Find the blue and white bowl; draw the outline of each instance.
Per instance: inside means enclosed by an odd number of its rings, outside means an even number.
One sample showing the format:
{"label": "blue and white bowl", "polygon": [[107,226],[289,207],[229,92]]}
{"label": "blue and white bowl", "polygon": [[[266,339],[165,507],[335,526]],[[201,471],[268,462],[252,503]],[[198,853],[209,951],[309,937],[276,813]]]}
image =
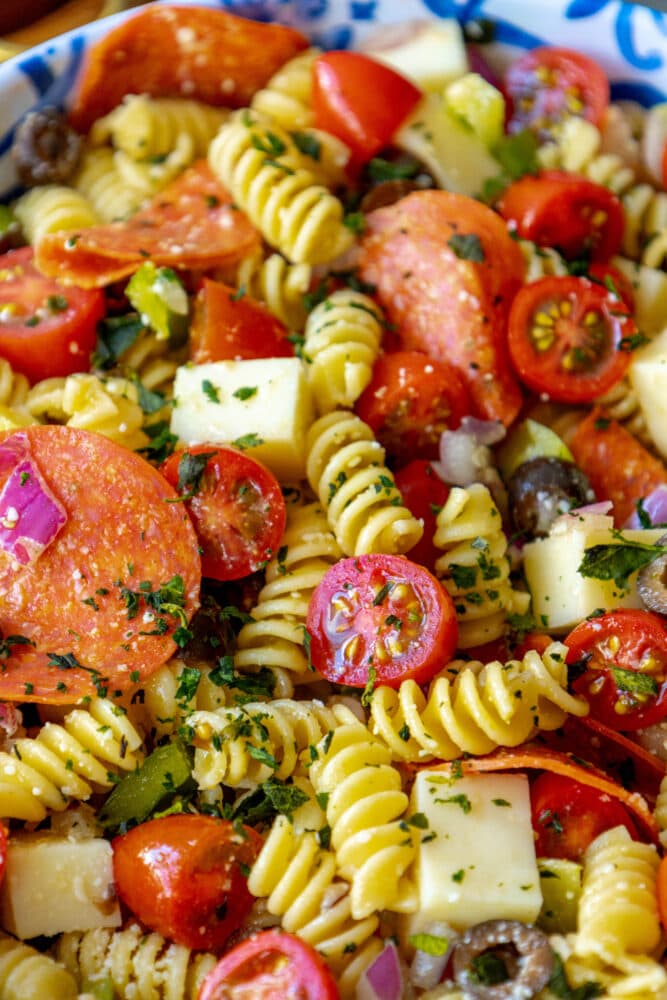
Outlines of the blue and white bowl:
{"label": "blue and white bowl", "polygon": [[[497,27],[492,57],[502,62],[518,52],[543,44],[556,44],[578,49],[596,58],[609,74],[614,99],[634,99],[645,105],[667,99],[667,13],[617,0],[217,0],[178,0],[182,2],[217,6],[259,20],[273,20],[300,28],[317,43],[327,48],[355,47],[376,25],[423,18],[458,18],[462,23],[481,18],[493,19]],[[16,190],[16,179],[9,154],[16,124],[29,109],[45,104],[65,106],[86,46],[134,11],[97,21],[42,44],[0,66],[0,199],[6,199]]]}

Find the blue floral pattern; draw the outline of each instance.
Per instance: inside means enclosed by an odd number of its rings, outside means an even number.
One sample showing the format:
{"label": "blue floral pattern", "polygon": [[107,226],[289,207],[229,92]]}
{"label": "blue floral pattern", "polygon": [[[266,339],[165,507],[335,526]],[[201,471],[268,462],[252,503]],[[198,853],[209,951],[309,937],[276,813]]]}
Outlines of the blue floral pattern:
{"label": "blue floral pattern", "polygon": [[[518,0],[399,0],[331,0],[178,0],[217,6],[263,21],[273,20],[302,28],[316,43],[328,48],[355,47],[379,25],[417,18],[456,18],[463,23],[482,16],[496,22],[496,42],[489,48],[489,59],[502,66],[513,53],[543,44],[555,44],[584,49],[603,63],[611,80],[613,97],[635,99],[646,105],[667,99],[667,14],[620,0]],[[16,124],[30,108],[45,104],[65,105],[86,46],[127,14],[121,14],[62,36],[0,66],[0,198],[9,198],[16,185],[9,152]]]}

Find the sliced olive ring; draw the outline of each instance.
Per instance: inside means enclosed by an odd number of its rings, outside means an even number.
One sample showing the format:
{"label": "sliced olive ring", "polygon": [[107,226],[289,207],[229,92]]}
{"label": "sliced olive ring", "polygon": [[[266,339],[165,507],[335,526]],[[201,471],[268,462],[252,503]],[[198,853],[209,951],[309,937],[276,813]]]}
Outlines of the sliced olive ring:
{"label": "sliced olive ring", "polygon": [[12,149],[12,154],[20,181],[27,187],[50,184],[64,184],[71,178],[78,163],[82,146],[82,137],[70,127],[63,113],[54,107],[45,107],[39,110],[28,113],[17,128]]}
{"label": "sliced olive ring", "polygon": [[536,928],[511,920],[491,920],[472,926],[459,940],[453,948],[453,971],[455,981],[467,1000],[530,1000],[548,983],[553,971],[553,955],[548,939],[544,933]]}
{"label": "sliced olive ring", "polygon": [[[643,603],[648,610],[662,614],[667,614],[667,553],[658,556],[640,571],[637,578],[637,587],[638,593]],[[657,540],[656,545],[667,546],[667,534]]]}
{"label": "sliced olive ring", "polygon": [[592,502],[595,498],[587,478],[575,464],[552,456],[544,456],[531,459],[521,464],[512,475],[507,485],[509,502],[513,524],[517,531],[532,537],[542,537],[547,535],[552,523],[557,517],[573,508]]}

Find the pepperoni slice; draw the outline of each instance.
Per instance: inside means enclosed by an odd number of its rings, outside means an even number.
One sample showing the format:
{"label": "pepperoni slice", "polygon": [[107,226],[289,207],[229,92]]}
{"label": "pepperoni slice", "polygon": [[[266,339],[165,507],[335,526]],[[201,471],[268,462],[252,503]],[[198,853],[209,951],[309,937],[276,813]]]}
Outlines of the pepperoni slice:
{"label": "pepperoni slice", "polygon": [[259,235],[242,212],[235,208],[230,195],[215,177],[205,161],[198,161],[129,219],[76,231],[62,231],[45,236],[36,247],[35,262],[41,271],[66,283],[88,288],[105,286],[129,275],[148,258],[157,265],[180,268],[207,269],[233,264],[259,248]]}
{"label": "pepperoni slice", "polygon": [[622,526],[634,512],[639,499],[648,497],[658,485],[667,483],[667,467],[647,450],[636,438],[617,422],[606,418],[601,410],[595,408],[579,425],[568,443],[576,463],[588,478],[598,501],[612,500],[614,520],[617,526]]}
{"label": "pepperoni slice", "polygon": [[521,406],[521,391],[510,367],[505,344],[508,306],[523,280],[524,265],[518,247],[508,234],[505,224],[490,208],[466,196],[440,191],[418,191],[391,205],[374,211],[366,217],[367,229],[362,243],[359,267],[362,278],[376,286],[378,299],[397,329],[403,349],[423,351],[433,358],[453,364],[459,370],[471,394],[476,415],[510,424]]}
{"label": "pepperoni slice", "polygon": [[129,93],[142,93],[157,96],[197,99],[209,104],[236,107],[246,106],[257,89],[263,86],[281,65],[308,46],[308,40],[300,32],[285,26],[255,22],[221,10],[200,7],[158,4],[148,6],[110,31],[87,50],[82,69],[76,84],[70,118],[75,128],[85,133],[96,118],[109,112]]}
{"label": "pepperoni slice", "polygon": [[[40,472],[46,487],[66,514],[66,522],[34,561],[21,565],[4,544],[0,549],[0,699],[68,704],[104,688],[111,694],[145,679],[172,655],[176,648],[173,632],[186,625],[197,608],[201,571],[196,535],[182,504],[174,501],[176,494],[159,472],[141,457],[99,435],[59,425],[33,426],[0,435],[0,447],[28,457]],[[0,491],[13,471],[4,464],[0,469]]]}

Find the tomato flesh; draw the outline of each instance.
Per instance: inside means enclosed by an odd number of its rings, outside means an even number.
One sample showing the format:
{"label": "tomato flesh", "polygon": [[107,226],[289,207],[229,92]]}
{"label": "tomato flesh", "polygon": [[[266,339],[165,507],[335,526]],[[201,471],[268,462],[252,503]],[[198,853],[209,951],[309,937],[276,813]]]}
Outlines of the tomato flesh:
{"label": "tomato flesh", "polygon": [[511,359],[523,382],[536,392],[548,394],[554,401],[572,403],[590,402],[607,391],[623,377],[631,361],[630,351],[622,349],[636,333],[636,327],[624,302],[604,287],[585,278],[571,277],[547,277],[524,286],[515,297],[510,313],[508,342]]}
{"label": "tomato flesh", "polygon": [[453,602],[439,582],[424,568],[401,556],[372,554],[340,560],[325,575],[311,597],[307,620],[307,629],[311,637],[311,654],[313,665],[329,681],[363,688],[371,681],[395,687],[408,677],[423,682],[429,680],[452,656],[456,648],[458,633]]}
{"label": "tomato flesh", "polygon": [[594,60],[578,52],[562,47],[542,46],[525,53],[511,64],[505,76],[504,88],[509,101],[510,114],[507,131],[516,132],[529,127],[546,138],[568,117],[584,117],[599,126],[609,102],[609,83],[603,68]]}
{"label": "tomato flesh", "polygon": [[277,930],[266,930],[242,942],[222,957],[215,968],[207,976],[199,992],[198,1000],[339,1000],[340,995],[332,974],[322,958],[310,945],[289,933]]}
{"label": "tomato flesh", "polygon": [[392,69],[361,53],[346,51],[330,51],[318,57],[313,66],[313,90],[312,99],[316,127],[326,130],[339,138],[349,146],[357,165],[366,162],[390,142],[396,131],[421,98],[421,91],[407,79]]}
{"label": "tomato flesh", "polygon": [[[236,580],[258,570],[276,553],[285,528],[286,510],[281,488],[273,473],[260,462],[232,447],[203,444],[170,455],[161,470],[170,484],[181,489],[201,547],[203,576],[219,580]],[[209,456],[203,471],[195,483],[184,478],[187,462],[197,456]]]}
{"label": "tomato flesh", "polygon": [[190,333],[190,358],[196,364],[225,360],[250,359],[290,356],[294,353],[284,325],[262,304],[222,283],[205,278],[195,300],[194,315]]}
{"label": "tomato flesh", "polygon": [[51,377],[63,377],[73,373],[88,370],[91,355],[96,343],[96,325],[106,312],[103,291],[95,289],[88,290],[62,285],[54,279],[45,276],[33,265],[33,248],[24,247],[0,256],[0,356],[10,362],[14,370],[23,374],[32,382]]}
{"label": "tomato flesh", "polygon": [[584,671],[573,683],[574,689],[589,701],[592,716],[607,726],[623,731],[632,731],[652,725],[667,717],[667,633],[665,620],[656,614],[640,610],[621,609],[581,623],[568,636],[565,642],[569,649],[568,664],[581,663]]}
{"label": "tomato flesh", "polygon": [[531,811],[533,828],[536,834],[536,852],[538,857],[559,858],[580,861],[591,842],[604,831],[619,826],[624,826],[635,840],[640,838],[630,815],[622,803],[603,792],[562,775],[546,772],[538,777],[531,787]]}
{"label": "tomato flesh", "polygon": [[114,874],[118,895],[125,904],[146,926],[173,941],[194,949],[214,950],[222,948],[230,935],[242,925],[253,903],[243,872],[253,864],[262,846],[262,838],[251,827],[242,827],[238,833],[230,821],[194,814],[177,814],[147,821],[112,841]]}
{"label": "tomato flesh", "polygon": [[436,530],[436,519],[438,511],[443,507],[449,494],[449,488],[436,473],[431,463],[424,459],[416,459],[396,471],[395,481],[405,504],[415,517],[422,519],[424,527],[422,538],[406,555],[411,560],[424,566],[433,573],[436,560],[442,555],[442,550],[436,547],[433,541]]}

